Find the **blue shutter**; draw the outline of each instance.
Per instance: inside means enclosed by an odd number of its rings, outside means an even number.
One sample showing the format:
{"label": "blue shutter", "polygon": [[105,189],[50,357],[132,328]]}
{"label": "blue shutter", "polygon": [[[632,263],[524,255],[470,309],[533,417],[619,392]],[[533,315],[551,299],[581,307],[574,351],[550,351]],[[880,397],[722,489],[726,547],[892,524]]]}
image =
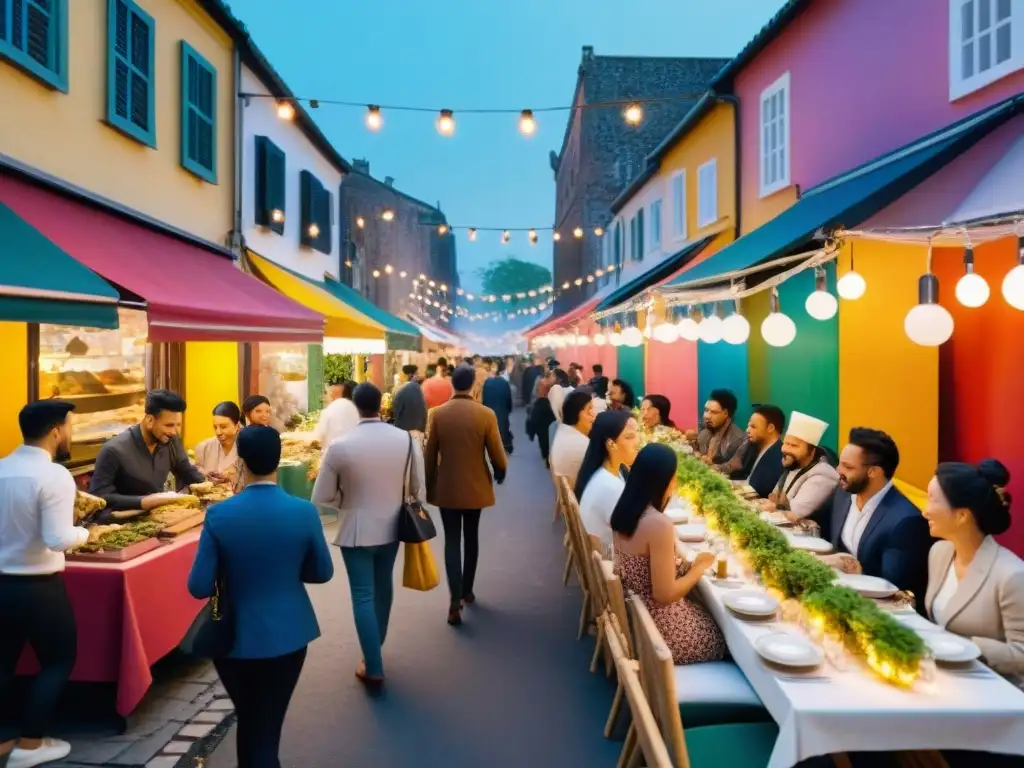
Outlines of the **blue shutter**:
{"label": "blue shutter", "polygon": [[[285,227],[286,199],[286,162],[285,153],[268,138],[264,136],[255,136],[255,155],[255,223],[283,235]],[[275,221],[274,210],[281,212],[280,221]]]}
{"label": "blue shutter", "polygon": [[50,87],[66,92],[68,87],[67,66],[67,0],[0,0],[0,55]]}
{"label": "blue shutter", "polygon": [[148,146],[156,148],[154,61],[155,21],[131,0],[108,0],[108,63],[107,122],[118,130]]}
{"label": "blue shutter", "polygon": [[638,211],[637,218],[637,239],[638,245],[637,260],[642,261],[644,257],[644,235],[645,231],[644,216],[644,209],[642,208]]}
{"label": "blue shutter", "polygon": [[181,41],[181,165],[196,176],[213,184],[217,184],[216,119],[217,73],[213,66],[185,41]]}

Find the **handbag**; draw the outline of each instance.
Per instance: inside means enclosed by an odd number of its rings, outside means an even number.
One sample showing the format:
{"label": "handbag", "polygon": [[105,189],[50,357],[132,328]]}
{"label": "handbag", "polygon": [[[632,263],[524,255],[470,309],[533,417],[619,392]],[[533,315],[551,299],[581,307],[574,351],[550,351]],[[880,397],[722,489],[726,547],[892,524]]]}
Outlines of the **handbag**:
{"label": "handbag", "polygon": [[405,543],[404,548],[405,552],[403,570],[403,586],[418,591],[429,591],[438,586],[440,582],[437,567],[429,544],[425,542],[418,543]]}
{"label": "handbag", "polygon": [[436,537],[437,533],[435,525],[419,500],[409,494],[408,484],[412,466],[413,442],[410,434],[408,451],[403,484],[403,501],[399,511],[398,528],[398,540],[406,545],[413,544],[420,544]]}
{"label": "handbag", "polygon": [[216,660],[229,656],[235,646],[235,619],[223,578],[219,566],[215,586],[214,595],[208,600],[190,626],[179,646],[180,650],[188,655],[196,658]]}

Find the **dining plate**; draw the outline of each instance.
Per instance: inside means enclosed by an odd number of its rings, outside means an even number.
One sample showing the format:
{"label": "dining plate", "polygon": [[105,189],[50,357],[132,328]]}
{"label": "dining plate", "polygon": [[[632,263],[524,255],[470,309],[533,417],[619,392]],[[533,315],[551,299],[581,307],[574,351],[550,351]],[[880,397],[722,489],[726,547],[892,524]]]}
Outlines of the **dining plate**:
{"label": "dining plate", "polygon": [[823,651],[804,637],[781,632],[764,635],[755,641],[755,648],[760,655],[769,662],[788,667],[810,667],[820,665],[825,657]]}
{"label": "dining plate", "polygon": [[770,512],[762,512],[761,515],[762,519],[774,525],[779,526],[787,525],[791,524],[789,520],[784,513],[776,511]]}
{"label": "dining plate", "polygon": [[828,541],[819,537],[805,536],[799,536],[786,533],[789,545],[795,549],[802,550],[817,554],[826,554],[833,552],[833,545]]}
{"label": "dining plate", "polygon": [[837,577],[837,582],[840,586],[844,586],[854,590],[866,597],[875,598],[884,598],[889,597],[899,591],[897,587],[884,579],[863,574],[848,574],[842,573]]}
{"label": "dining plate", "polygon": [[779,606],[778,600],[766,594],[755,591],[746,590],[741,592],[727,593],[723,596],[723,603],[734,612],[738,614],[756,617],[762,617],[774,615]]}
{"label": "dining plate", "polygon": [[707,529],[706,525],[700,524],[682,524],[675,527],[677,537],[680,541],[692,543],[699,543],[705,541],[707,534]]}
{"label": "dining plate", "polygon": [[918,633],[932,652],[937,662],[954,663],[961,663],[973,661],[979,659],[982,653],[980,648],[970,640],[945,631],[922,631]]}

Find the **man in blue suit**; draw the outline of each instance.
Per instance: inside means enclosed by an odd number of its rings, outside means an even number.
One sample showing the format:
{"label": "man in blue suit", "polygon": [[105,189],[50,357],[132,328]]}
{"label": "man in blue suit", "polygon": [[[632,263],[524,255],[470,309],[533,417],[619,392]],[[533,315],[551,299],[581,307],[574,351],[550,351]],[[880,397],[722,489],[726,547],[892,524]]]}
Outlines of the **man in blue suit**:
{"label": "man in blue suit", "polygon": [[851,430],[848,444],[842,450],[838,468],[840,482],[829,509],[824,510],[822,523],[823,535],[830,540],[838,554],[825,559],[841,566],[844,554],[856,558],[864,574],[886,579],[900,589],[914,593],[918,611],[922,613],[928,575],[928,553],[932,542],[927,523],[920,511],[892,483],[899,461],[899,451],[893,439],[881,430],[859,427]]}
{"label": "man in blue suit", "polygon": [[513,440],[510,425],[510,415],[513,407],[511,386],[508,381],[498,375],[496,371],[492,371],[489,378],[485,382],[482,389],[482,403],[492,410],[496,416],[502,441],[506,454],[510,455],[513,451]]}

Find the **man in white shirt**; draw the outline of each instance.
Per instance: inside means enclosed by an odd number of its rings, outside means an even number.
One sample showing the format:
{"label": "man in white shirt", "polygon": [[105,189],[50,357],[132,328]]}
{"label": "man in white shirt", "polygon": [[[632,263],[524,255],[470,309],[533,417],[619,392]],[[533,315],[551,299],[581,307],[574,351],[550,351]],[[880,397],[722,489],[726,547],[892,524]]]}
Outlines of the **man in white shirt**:
{"label": "man in white shirt", "polygon": [[45,736],[61,692],[69,678],[76,659],[77,641],[75,618],[60,572],[65,569],[64,551],[87,543],[90,533],[74,525],[75,483],[67,469],[56,462],[70,457],[72,403],[60,400],[45,400],[29,404],[20,411],[19,422],[25,444],[0,461],[0,687],[0,712],[15,712],[12,702],[3,700],[13,695],[11,686],[18,661],[26,643],[31,645],[40,663],[40,671],[32,682],[27,701],[20,711],[20,722],[0,722],[0,765],[9,768],[29,768],[65,758],[72,747],[66,742]]}
{"label": "man in white shirt", "polygon": [[574,390],[566,396],[562,405],[562,422],[556,430],[554,442],[550,450],[550,466],[555,475],[565,475],[569,480],[571,486],[575,487],[577,476],[589,444],[589,435],[594,419],[592,398],[589,392]]}
{"label": "man in white shirt", "polygon": [[346,381],[340,386],[340,390],[335,390],[335,386],[330,387],[329,394],[335,398],[321,412],[320,418],[314,431],[314,437],[320,444],[324,454],[332,442],[347,433],[359,423],[360,419],[358,411],[351,399],[355,384]]}
{"label": "man in white shirt", "polygon": [[783,440],[781,448],[783,473],[775,489],[761,505],[766,511],[781,510],[792,523],[810,517],[828,502],[839,482],[838,474],[828,461],[825,451],[821,446],[829,425],[824,421],[793,410],[789,422],[789,427]]}

